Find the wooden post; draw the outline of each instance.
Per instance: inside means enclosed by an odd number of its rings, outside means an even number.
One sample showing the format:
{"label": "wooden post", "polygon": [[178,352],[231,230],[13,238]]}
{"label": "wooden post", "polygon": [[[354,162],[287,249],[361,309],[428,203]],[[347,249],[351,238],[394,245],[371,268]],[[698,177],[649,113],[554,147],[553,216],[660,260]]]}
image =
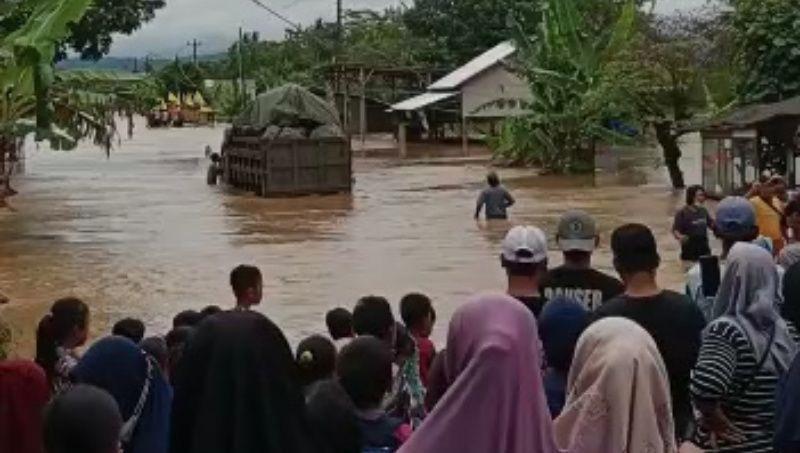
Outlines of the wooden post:
{"label": "wooden post", "polygon": [[366,103],[366,83],[367,83],[365,75],[364,67],[363,66],[360,68],[359,77],[361,92],[360,93],[360,132],[362,144],[362,148],[366,142],[367,124],[367,120],[366,116],[367,112]]}
{"label": "wooden post", "polygon": [[399,157],[404,160],[407,156],[407,130],[406,132],[407,124],[404,120],[399,123],[398,137]]}
{"label": "wooden post", "polygon": [[461,97],[462,105],[462,123],[461,127],[462,137],[462,152],[464,157],[469,156],[469,142],[467,126],[468,128],[468,122],[464,102],[464,97],[463,92]]}

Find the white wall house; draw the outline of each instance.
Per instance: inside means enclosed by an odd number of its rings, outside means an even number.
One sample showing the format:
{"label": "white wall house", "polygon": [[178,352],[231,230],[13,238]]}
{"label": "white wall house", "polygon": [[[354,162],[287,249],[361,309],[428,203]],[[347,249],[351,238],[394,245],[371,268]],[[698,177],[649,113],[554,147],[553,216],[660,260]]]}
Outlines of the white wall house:
{"label": "white wall house", "polygon": [[[508,118],[525,113],[522,101],[532,99],[527,82],[509,69],[507,62],[516,52],[516,48],[512,42],[504,42],[492,48],[430,85],[426,92],[391,106],[391,111],[404,112],[421,112],[437,103],[456,98],[460,101],[462,122],[461,128],[464,153],[468,153],[468,124],[470,120],[488,120]],[[401,155],[405,155],[405,125],[401,123],[399,134]]]}

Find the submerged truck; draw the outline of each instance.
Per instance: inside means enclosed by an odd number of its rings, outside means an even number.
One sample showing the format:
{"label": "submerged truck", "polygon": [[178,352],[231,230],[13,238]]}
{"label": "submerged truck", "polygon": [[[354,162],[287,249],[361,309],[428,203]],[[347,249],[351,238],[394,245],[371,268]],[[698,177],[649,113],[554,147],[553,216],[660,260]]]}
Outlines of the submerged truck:
{"label": "submerged truck", "polygon": [[259,95],[233,123],[232,127],[226,130],[222,147],[221,170],[223,182],[233,187],[252,192],[264,197],[273,197],[350,192],[352,188],[352,156],[350,140],[343,131],[335,108],[319,97],[298,85],[286,85]]}

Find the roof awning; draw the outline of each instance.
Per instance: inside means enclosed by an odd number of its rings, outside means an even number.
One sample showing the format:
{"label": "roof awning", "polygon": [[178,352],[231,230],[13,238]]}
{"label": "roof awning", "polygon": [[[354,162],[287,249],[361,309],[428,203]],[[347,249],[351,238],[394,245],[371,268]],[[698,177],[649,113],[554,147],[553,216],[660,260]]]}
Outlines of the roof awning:
{"label": "roof awning", "polygon": [[428,92],[416,96],[391,106],[388,111],[415,111],[452,97],[458,94],[458,92],[435,92],[437,93]]}

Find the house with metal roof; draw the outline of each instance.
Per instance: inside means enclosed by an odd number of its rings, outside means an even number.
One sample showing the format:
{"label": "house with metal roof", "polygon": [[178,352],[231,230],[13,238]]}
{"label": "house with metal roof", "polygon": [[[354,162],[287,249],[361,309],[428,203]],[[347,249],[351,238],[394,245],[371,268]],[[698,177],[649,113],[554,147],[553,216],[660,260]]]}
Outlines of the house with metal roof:
{"label": "house with metal roof", "polygon": [[514,56],[517,50],[512,42],[506,41],[490,49],[428,86],[426,92],[390,106],[391,111],[400,113],[403,117],[400,122],[399,136],[401,157],[405,155],[405,143],[407,123],[413,115],[421,116],[424,124],[431,112],[441,105],[446,105],[451,115],[439,115],[446,117],[451,122],[459,124],[464,154],[468,154],[468,149],[470,125],[478,122],[485,123],[525,114],[524,101],[530,99],[531,95],[527,82],[514,73],[508,65],[508,61]]}
{"label": "house with metal roof", "polygon": [[745,105],[695,127],[702,135],[703,186],[708,193],[723,195],[744,191],[763,174],[780,175],[784,176],[792,189],[798,185],[798,161],[800,157],[800,97],[793,97],[779,102]]}

